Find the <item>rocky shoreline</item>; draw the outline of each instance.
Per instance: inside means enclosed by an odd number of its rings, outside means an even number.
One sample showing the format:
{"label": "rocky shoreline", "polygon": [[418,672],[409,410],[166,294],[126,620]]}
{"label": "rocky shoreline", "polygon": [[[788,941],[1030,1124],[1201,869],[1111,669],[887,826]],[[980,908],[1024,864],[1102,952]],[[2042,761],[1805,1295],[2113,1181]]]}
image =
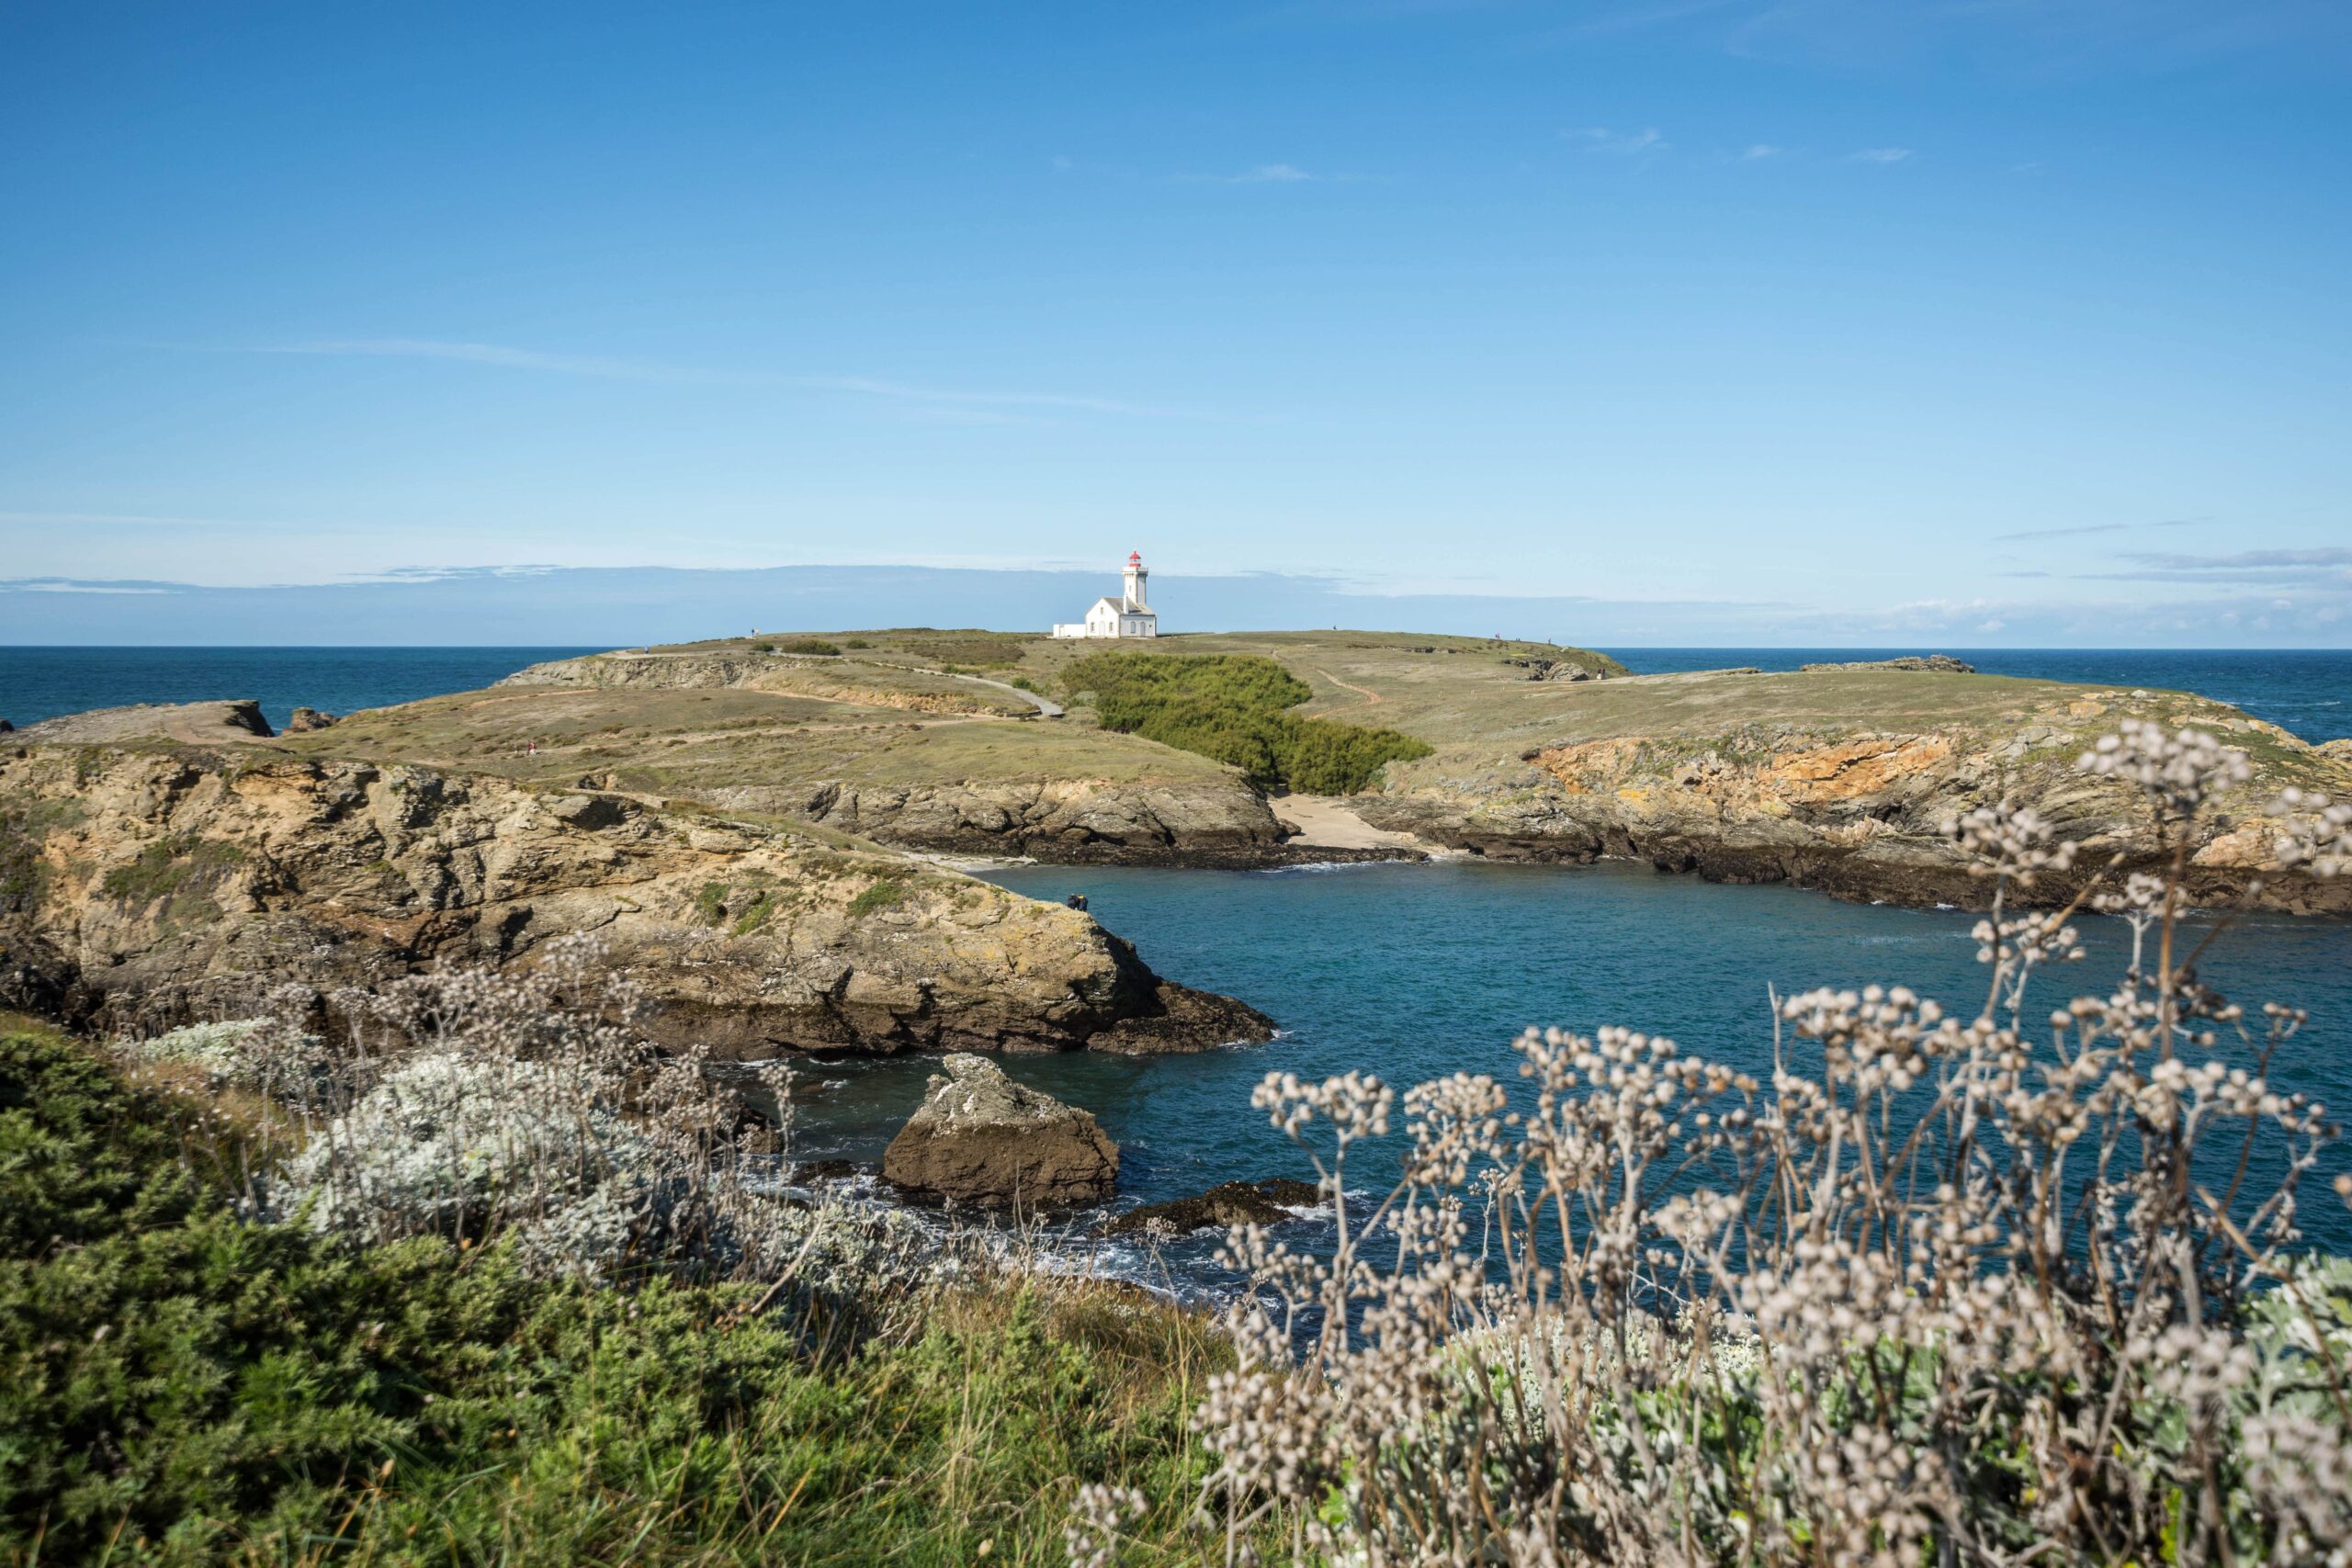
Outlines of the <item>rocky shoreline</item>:
{"label": "rocky shoreline", "polygon": [[1272,1037],[1272,1021],[1245,1004],[1165,980],[1093,919],[880,847],[598,793],[536,791],[503,780],[204,748],[30,746],[0,754],[0,1002],[93,1029],[144,1032],[198,1019],[248,1016],[271,994],[296,988],[323,1022],[343,987],[367,987],[433,964],[525,965],[551,940],[590,936],[652,1002],[651,1037],[745,1059],[799,1050],[1180,1052]]}

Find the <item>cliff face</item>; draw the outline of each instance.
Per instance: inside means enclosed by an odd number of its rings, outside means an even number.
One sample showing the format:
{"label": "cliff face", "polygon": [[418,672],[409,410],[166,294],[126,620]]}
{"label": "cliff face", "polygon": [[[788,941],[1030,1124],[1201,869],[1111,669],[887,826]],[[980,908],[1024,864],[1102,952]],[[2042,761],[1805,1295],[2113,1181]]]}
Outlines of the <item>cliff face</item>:
{"label": "cliff face", "polygon": [[[2155,866],[2166,854],[2154,814],[2134,789],[2079,772],[2077,758],[2115,723],[2105,702],[2079,695],[1999,727],[1962,724],[1881,731],[1784,723],[1733,727],[1713,734],[1623,735],[1535,747],[1510,763],[1445,756],[1392,773],[1386,792],[1353,801],[1367,820],[1495,858],[1543,861],[1633,858],[1726,882],[1792,881],[1849,897],[1977,904],[1985,893],[1945,833],[1957,815],[2006,798],[2035,807],[2060,834],[2084,842],[2083,866],[2097,869],[2120,851],[2130,867]],[[2199,718],[2256,756],[2257,778],[2210,814],[2190,851],[2189,883],[2200,902],[2241,898],[2256,882],[2259,906],[2298,912],[2352,911],[2352,886],[2280,872],[2275,863],[2276,827],[2265,807],[2284,784],[2352,794],[2352,771],[2344,759],[2218,705]],[[2070,897],[2078,883],[2051,877],[2035,893],[2048,901]]]}
{"label": "cliff face", "polygon": [[1163,982],[1091,918],[899,855],[802,833],[651,809],[618,795],[541,793],[504,781],[348,761],[307,761],[200,750],[30,748],[0,757],[0,1000],[113,1029],[242,1013],[275,986],[298,983],[323,995],[440,963],[525,964],[555,936],[592,931],[656,1004],[654,1036],[751,1058],[786,1050],[1178,1050],[1268,1035],[1268,1021],[1242,1004]]}
{"label": "cliff face", "polygon": [[827,782],[810,789],[745,786],[711,791],[711,799],[728,807],[783,813],[890,843],[937,852],[982,855],[1023,855],[1060,863],[1255,867],[1284,861],[1282,829],[1267,802],[1237,778],[1202,784],[1078,779],[893,784]]}

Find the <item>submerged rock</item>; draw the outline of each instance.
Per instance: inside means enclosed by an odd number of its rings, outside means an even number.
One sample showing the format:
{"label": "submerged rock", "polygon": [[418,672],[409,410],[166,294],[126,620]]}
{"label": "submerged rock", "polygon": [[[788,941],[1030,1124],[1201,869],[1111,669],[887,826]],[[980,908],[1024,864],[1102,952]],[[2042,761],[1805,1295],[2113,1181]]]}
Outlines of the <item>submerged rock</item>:
{"label": "submerged rock", "polygon": [[970,1054],[952,1054],[943,1059],[944,1073],[930,1077],[926,1098],[885,1152],[884,1179],[913,1194],[984,1206],[1030,1211],[1100,1202],[1115,1190],[1120,1151],[1091,1114],[1009,1078],[994,1062]]}
{"label": "submerged rock", "polygon": [[1228,1181],[1196,1196],[1141,1207],[1108,1220],[1096,1233],[1103,1237],[1140,1234],[1169,1238],[1208,1228],[1226,1228],[1237,1224],[1272,1224],[1293,1217],[1292,1209],[1317,1204],[1323,1200],[1317,1184],[1289,1179],[1273,1179],[1256,1182]]}

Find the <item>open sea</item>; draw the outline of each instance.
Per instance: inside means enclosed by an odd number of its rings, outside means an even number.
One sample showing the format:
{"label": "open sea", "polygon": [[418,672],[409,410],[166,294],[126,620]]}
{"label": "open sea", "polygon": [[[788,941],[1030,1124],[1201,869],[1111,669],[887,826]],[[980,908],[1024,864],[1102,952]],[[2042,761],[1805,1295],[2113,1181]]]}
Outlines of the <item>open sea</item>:
{"label": "open sea", "polygon": [[[1770,1069],[1770,992],[1899,982],[1973,1014],[1984,991],[1964,912],[1850,905],[1786,886],[1721,886],[1619,863],[1580,868],[1507,866],[1459,861],[1247,873],[1019,866],[989,873],[1003,886],[1047,898],[1085,891],[1093,912],[1164,974],[1253,1002],[1283,1026],[1276,1043],[1154,1060],[1079,1055],[1009,1059],[1012,1075],[1093,1111],[1125,1150],[1119,1207],[1193,1194],[1226,1179],[1308,1174],[1302,1159],[1249,1105],[1250,1089],[1270,1069],[1317,1077],[1362,1067],[1401,1086],[1459,1070],[1511,1075],[1510,1041],[1523,1026],[1620,1024],[1672,1036],[1689,1050],[1753,1072]],[[479,686],[570,649],[202,649],[0,648],[0,713],[20,723],[96,705],[229,696],[258,696],[275,724],[299,703],[339,712]],[[2274,1083],[2352,1110],[2352,921],[2256,917],[2231,926],[2205,957],[2201,976],[2255,1012],[2268,999],[2307,1008],[2311,1021],[2271,1064]],[[2232,702],[2313,741],[2352,735],[2352,653],[1949,650],[1990,672],[2195,691]],[[801,1156],[873,1159],[922,1094],[928,1062],[844,1058],[812,1065],[800,1116]],[[1206,1235],[1148,1249],[1119,1244],[1071,1244],[1072,1262],[1211,1292],[1221,1289]],[[1642,672],[1873,657],[1863,650],[1613,649]],[[2039,980],[2040,1009],[2112,982],[2125,935],[2114,921],[2084,920],[2090,958]],[[2302,1209],[2313,1244],[2352,1253],[2352,1217],[2324,1186],[2352,1163],[2339,1149]],[[1305,1218],[1297,1243],[1313,1247],[1317,1220]]]}

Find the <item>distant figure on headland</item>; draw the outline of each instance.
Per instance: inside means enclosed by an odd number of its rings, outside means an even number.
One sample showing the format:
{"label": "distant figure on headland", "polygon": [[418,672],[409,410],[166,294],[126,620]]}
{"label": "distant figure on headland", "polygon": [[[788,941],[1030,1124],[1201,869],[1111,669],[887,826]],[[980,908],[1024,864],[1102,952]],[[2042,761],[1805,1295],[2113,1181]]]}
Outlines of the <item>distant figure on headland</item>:
{"label": "distant figure on headland", "polygon": [[1083,911],[1088,908],[1088,900],[1083,893],[1071,893],[1066,900],[1067,907],[1076,910]]}

